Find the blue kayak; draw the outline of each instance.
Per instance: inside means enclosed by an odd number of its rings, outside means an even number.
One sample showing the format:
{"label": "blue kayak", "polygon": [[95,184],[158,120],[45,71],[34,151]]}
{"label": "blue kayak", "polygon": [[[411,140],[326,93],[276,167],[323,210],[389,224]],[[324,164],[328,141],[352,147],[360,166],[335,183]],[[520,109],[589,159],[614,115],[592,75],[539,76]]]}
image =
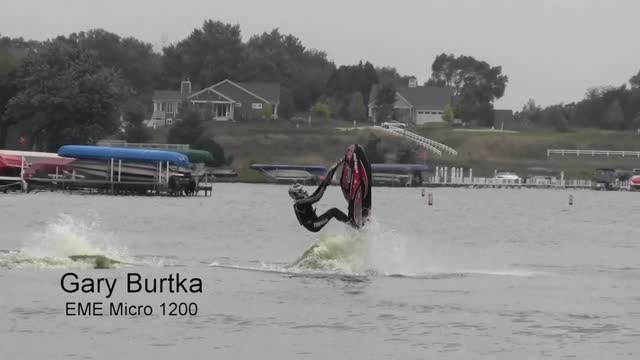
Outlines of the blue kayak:
{"label": "blue kayak", "polygon": [[59,156],[79,159],[98,160],[120,160],[137,162],[154,163],[161,162],[179,166],[186,167],[191,165],[187,156],[176,152],[170,151],[147,149],[109,147],[78,145],[66,145],[61,147],[58,151]]}

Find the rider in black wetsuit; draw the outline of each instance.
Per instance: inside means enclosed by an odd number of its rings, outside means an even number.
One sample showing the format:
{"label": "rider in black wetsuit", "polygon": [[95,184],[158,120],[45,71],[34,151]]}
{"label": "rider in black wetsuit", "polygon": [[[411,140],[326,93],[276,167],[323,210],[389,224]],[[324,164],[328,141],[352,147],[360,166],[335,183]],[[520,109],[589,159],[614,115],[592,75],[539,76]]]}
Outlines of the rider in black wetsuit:
{"label": "rider in black wetsuit", "polygon": [[349,217],[337,208],[332,208],[319,216],[316,213],[313,205],[322,198],[327,186],[330,184],[335,172],[337,168],[342,162],[341,160],[329,170],[325,178],[314,193],[310,197],[300,184],[295,184],[290,187],[289,194],[294,200],[294,211],[298,219],[299,223],[312,232],[318,232],[333,218],[346,223],[350,221]]}

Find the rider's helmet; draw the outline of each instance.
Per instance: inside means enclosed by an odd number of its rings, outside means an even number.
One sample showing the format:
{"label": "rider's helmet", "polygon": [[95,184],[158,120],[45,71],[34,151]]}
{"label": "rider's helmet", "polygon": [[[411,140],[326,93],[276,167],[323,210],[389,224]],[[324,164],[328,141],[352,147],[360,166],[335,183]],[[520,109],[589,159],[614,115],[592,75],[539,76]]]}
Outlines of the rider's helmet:
{"label": "rider's helmet", "polygon": [[297,183],[296,183],[292,185],[291,186],[288,191],[289,195],[292,199],[297,201],[298,200],[308,197],[308,193],[306,192],[301,184]]}

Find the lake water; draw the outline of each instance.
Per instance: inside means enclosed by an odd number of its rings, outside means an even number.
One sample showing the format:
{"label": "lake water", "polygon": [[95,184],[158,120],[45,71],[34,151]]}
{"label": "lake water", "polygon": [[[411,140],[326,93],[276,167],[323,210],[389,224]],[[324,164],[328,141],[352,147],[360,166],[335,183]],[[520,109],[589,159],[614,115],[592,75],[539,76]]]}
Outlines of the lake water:
{"label": "lake water", "polygon": [[[0,195],[3,211],[0,220],[0,358],[5,359],[266,359],[538,359],[542,358],[613,359],[640,358],[640,194],[623,192],[487,189],[432,189],[435,206],[428,206],[419,189],[373,188],[374,220],[359,234],[334,221],[319,233],[309,233],[297,223],[284,185],[217,184],[212,198],[125,197],[52,193]],[[202,293],[126,293],[126,276],[133,271],[151,279],[178,273],[182,278],[202,278]],[[153,306],[153,316],[65,316],[65,302],[120,302]],[[69,294],[61,289],[61,276],[71,271],[82,277],[118,279],[112,298],[105,299],[105,293]],[[159,303],[173,301],[198,304],[197,316],[172,317],[159,315]],[[111,269],[92,269],[93,263],[72,261],[67,256],[100,254],[126,263]],[[333,206],[346,208],[338,187],[331,187],[319,206],[320,210]],[[315,243],[321,244],[295,266],[289,266]],[[574,194],[574,206],[568,206],[569,195]]]}

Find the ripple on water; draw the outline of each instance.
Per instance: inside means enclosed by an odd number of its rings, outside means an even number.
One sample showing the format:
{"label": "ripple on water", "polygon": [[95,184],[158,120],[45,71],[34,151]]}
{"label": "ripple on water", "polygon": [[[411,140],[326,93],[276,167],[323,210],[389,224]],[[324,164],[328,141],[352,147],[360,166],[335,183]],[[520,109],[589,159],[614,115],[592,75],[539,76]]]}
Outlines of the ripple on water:
{"label": "ripple on water", "polygon": [[308,324],[292,326],[291,329],[295,330],[304,329],[318,329],[341,330],[355,330],[355,328],[344,324],[342,323],[334,323],[330,324]]}

